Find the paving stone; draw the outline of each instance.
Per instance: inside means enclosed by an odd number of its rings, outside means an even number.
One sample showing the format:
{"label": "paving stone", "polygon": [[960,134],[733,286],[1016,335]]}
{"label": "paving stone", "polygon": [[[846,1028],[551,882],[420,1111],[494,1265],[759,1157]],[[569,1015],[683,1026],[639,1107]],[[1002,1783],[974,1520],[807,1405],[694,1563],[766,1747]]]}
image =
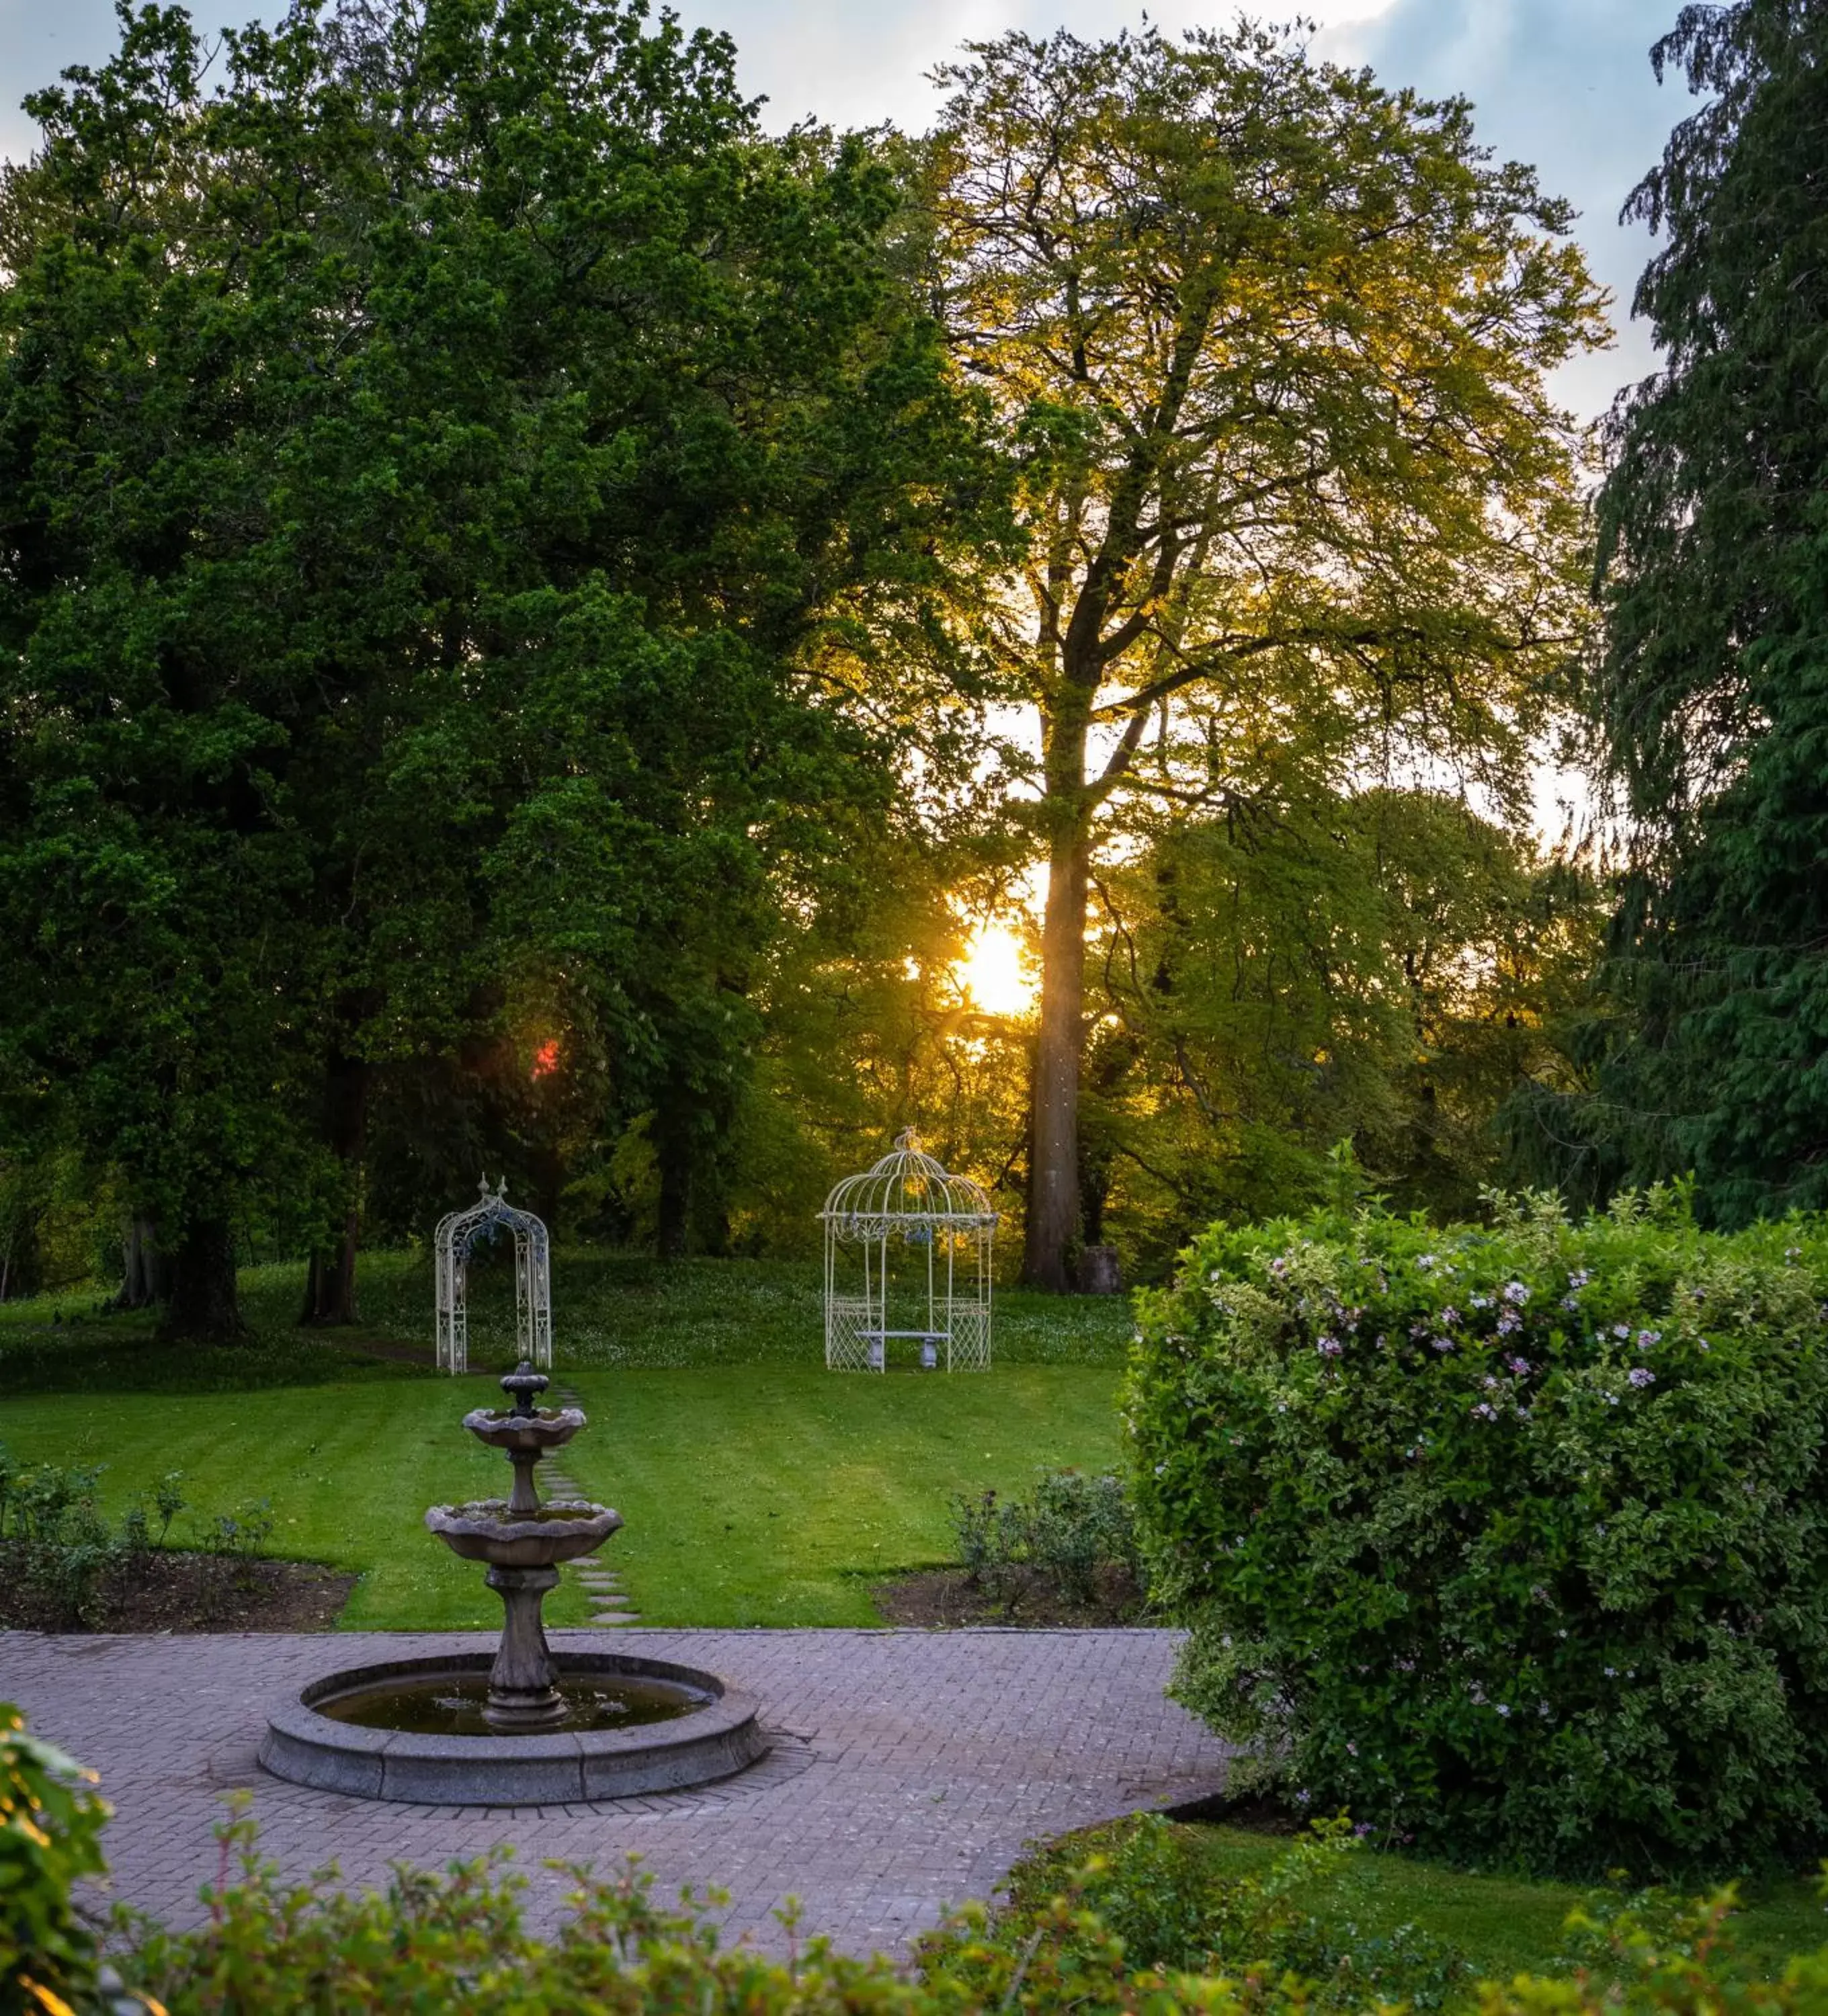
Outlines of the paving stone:
{"label": "paving stone", "polygon": [[[989,1892],[1029,1838],[1209,1794],[1222,1782],[1225,1755],[1217,1741],[1164,1695],[1175,1641],[1165,1632],[631,1630],[610,1618],[617,1648],[711,1669],[757,1697],[776,1748],[739,1777],[686,1792],[542,1808],[477,1809],[403,1805],[318,1792],[268,1778],[254,1759],[268,1709],[329,1668],[493,1646],[484,1635],[367,1634],[139,1637],[0,1633],[0,1697],[19,1702],[34,1730],[98,1770],[117,1813],[106,1836],[116,1896],[178,1925],[202,1918],[196,1890],[218,1867],[211,1831],[227,1791],[251,1789],[264,1852],[296,1881],[333,1859],[351,1885],[380,1885],[395,1859],[432,1867],[509,1841],[531,1882],[529,1916],[549,1931],[562,1914],[564,1882],[540,1867],[543,1858],[593,1861],[606,1871],[639,1852],[667,1895],[688,1883],[729,1890],[725,1931],[779,1950],[785,1942],[772,1913],[797,1895],[806,1930],[828,1932],[844,1950],[900,1949],[955,1903]],[[607,1633],[596,1628],[552,1633],[557,1647],[586,1650]]]}

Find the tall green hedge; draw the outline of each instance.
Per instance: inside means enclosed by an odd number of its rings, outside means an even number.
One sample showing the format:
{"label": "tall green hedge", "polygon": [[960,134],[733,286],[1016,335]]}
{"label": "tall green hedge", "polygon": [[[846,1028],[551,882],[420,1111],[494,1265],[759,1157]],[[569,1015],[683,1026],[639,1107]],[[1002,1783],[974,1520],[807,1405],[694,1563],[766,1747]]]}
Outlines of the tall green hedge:
{"label": "tall green hedge", "polygon": [[1140,1521],[1156,1597],[1191,1628],[1174,1683],[1177,1696],[1314,1811],[1344,1807],[1386,1839],[1578,1874],[1616,1866],[1661,1874],[1805,1859],[1828,1845],[1827,1227],[1800,1219],[1723,1237],[1697,1229],[1679,1192],[1656,1191],[1575,1224],[1544,1198],[1504,1204],[1494,1226],[1435,1228],[1372,1210],[1207,1232],[1188,1252],[1172,1288],[1144,1297],[1128,1395]]}

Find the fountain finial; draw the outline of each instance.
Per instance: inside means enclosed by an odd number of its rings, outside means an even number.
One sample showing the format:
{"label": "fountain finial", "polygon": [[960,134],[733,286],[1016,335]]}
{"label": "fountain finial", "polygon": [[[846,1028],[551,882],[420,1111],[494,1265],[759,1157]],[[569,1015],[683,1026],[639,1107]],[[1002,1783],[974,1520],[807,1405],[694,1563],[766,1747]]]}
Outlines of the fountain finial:
{"label": "fountain finial", "polygon": [[524,1357],[514,1371],[503,1376],[498,1383],[511,1399],[510,1415],[525,1418],[534,1414],[536,1397],[545,1391],[550,1384],[548,1376],[534,1370],[531,1360]]}

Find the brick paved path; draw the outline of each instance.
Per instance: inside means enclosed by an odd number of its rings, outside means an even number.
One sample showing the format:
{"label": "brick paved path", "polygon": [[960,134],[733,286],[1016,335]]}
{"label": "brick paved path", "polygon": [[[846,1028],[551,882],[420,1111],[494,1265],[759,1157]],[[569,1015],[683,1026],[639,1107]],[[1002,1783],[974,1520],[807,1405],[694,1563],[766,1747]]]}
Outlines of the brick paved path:
{"label": "brick paved path", "polygon": [[593,1859],[606,1870],[639,1851],[669,1896],[686,1882],[729,1890],[728,1931],[775,1943],[771,1911],[791,1894],[803,1900],[805,1924],[856,1952],[894,1948],[962,1899],[988,1893],[1028,1838],[1214,1791],[1224,1756],[1216,1741],[1163,1694],[1174,1642],[1162,1631],[664,1631],[554,1633],[571,1650],[605,1645],[707,1667],[757,1697],[775,1749],[740,1777],[700,1791],[580,1806],[506,1809],[406,1806],[328,1795],[270,1779],[254,1761],[268,1706],[327,1669],[443,1649],[488,1650],[488,1638],[403,1634],[158,1637],[0,1635],[0,1697],[19,1702],[34,1730],[98,1770],[117,1813],[107,1836],[116,1894],[175,1924],[196,1920],[196,1890],[217,1864],[211,1832],[225,1790],[253,1788],[264,1851],[296,1878],[334,1859],[350,1883],[376,1884],[395,1859],[430,1867],[509,1841],[531,1877],[534,1921],[550,1924],[563,1883],[539,1859]]}

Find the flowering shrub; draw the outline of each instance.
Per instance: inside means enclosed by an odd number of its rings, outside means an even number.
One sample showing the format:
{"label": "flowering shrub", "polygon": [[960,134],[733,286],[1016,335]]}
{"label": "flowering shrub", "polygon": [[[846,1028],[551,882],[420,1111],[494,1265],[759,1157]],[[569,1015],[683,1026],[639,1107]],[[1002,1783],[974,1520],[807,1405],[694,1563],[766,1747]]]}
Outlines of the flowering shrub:
{"label": "flowering shrub", "polygon": [[1172,1288],[1145,1297],[1128,1391],[1138,1514],[1157,1604],[1191,1627],[1175,1681],[1176,1694],[1301,1804],[1350,1812],[1384,1838],[1577,1874],[1617,1865],[1657,1873],[1808,1856],[1828,1841],[1828,1356],[1823,1345],[1828,1227],[1798,1220],[1724,1237],[1697,1230],[1679,1192],[1656,1191],[1574,1225],[1541,1197],[1502,1204],[1495,1226],[1438,1229],[1371,1211],[1207,1232],[1189,1251]]}

